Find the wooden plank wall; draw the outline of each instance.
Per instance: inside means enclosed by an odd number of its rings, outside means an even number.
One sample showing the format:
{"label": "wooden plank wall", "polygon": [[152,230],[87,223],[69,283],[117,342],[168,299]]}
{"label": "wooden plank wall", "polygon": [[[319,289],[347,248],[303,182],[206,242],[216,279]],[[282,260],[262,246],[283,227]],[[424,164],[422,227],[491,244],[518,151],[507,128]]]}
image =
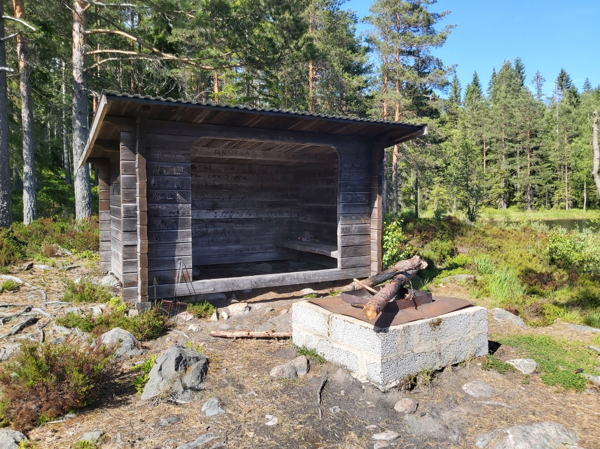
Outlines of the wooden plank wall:
{"label": "wooden plank wall", "polygon": [[383,205],[382,206],[383,183],[383,156],[384,148],[374,148],[372,152],[372,163],[371,194],[371,272],[371,276],[382,271],[382,258],[383,254],[382,245]]}
{"label": "wooden plank wall", "polygon": [[298,188],[295,182],[293,167],[273,165],[256,165],[225,163],[208,163],[195,160],[192,167],[193,262],[195,266],[280,260],[293,258],[294,255],[277,247],[276,242],[287,240],[289,234],[296,231],[298,215]]}
{"label": "wooden plank wall", "polygon": [[344,269],[357,269],[365,277],[370,274],[371,256],[371,192],[372,160],[370,147],[357,145],[337,147],[341,158],[340,171],[338,245],[340,253],[339,268]]}
{"label": "wooden plank wall", "polygon": [[136,185],[137,215],[137,263],[138,271],[137,302],[148,302],[148,237],[147,226],[148,222],[147,181],[146,140],[145,141],[146,127],[146,117],[143,114],[136,119]]}
{"label": "wooden plank wall", "polygon": [[109,160],[94,161],[98,170],[99,192],[99,221],[100,245],[99,249],[100,253],[101,272],[107,272],[111,271],[111,216],[110,205],[111,193],[110,164]]}
{"label": "wooden plank wall", "polygon": [[122,281],[123,265],[122,251],[121,209],[121,184],[120,163],[119,159],[111,160],[110,167],[110,224],[111,246],[111,270],[118,279]]}
{"label": "wooden plank wall", "polygon": [[183,266],[182,281],[191,283],[192,277],[192,228],[191,205],[191,162],[189,149],[169,149],[169,136],[149,133],[145,135],[146,149],[147,203],[148,276],[149,299],[153,300],[157,291],[157,298],[173,296],[175,282],[180,262]]}
{"label": "wooden plank wall", "polygon": [[[295,172],[296,184],[298,188],[298,230],[297,237],[305,237],[311,241],[316,241],[337,246],[337,211],[338,207],[337,194],[339,177],[337,160],[327,163],[305,165]],[[292,234],[292,238],[297,236]]]}
{"label": "wooden plank wall", "polygon": [[138,241],[137,234],[137,197],[136,156],[136,137],[134,132],[121,132],[120,143],[120,164],[121,186],[121,220],[122,268],[123,301],[136,301],[138,296],[138,271],[137,248]]}

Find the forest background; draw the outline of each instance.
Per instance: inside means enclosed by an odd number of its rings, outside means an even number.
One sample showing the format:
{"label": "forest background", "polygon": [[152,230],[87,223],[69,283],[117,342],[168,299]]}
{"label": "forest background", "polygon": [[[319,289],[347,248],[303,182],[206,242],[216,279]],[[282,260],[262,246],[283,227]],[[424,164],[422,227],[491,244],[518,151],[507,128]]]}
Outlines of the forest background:
{"label": "forest background", "polygon": [[[446,25],[450,12],[433,12],[434,0],[374,0],[368,17],[361,20],[339,0],[132,0],[125,3],[57,0],[3,0],[0,5],[0,108],[0,227],[15,221],[30,222],[39,217],[87,217],[93,213],[95,175],[92,166],[73,172],[87,138],[87,129],[103,89],[196,101],[205,101],[429,124],[429,135],[386,150],[385,208],[393,214],[405,209],[437,215],[460,214],[474,222],[483,208],[532,210],[549,209],[598,208],[600,196],[593,177],[593,111],[600,106],[600,86],[595,87],[587,80],[579,91],[565,69],[555,76],[551,96],[545,95],[544,76],[538,71],[528,85],[524,60],[501,61],[489,80],[480,79],[476,72],[463,90],[451,63],[434,56],[452,35],[453,25]],[[367,26],[365,33],[356,32],[360,20]]]}

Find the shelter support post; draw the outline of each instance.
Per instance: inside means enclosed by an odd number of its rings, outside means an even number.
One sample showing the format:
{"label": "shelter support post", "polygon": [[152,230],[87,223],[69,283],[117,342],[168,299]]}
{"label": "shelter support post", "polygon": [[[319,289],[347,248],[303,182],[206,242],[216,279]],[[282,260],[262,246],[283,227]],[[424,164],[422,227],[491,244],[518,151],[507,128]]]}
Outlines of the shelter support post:
{"label": "shelter support post", "polygon": [[111,271],[111,236],[110,229],[111,225],[110,220],[110,165],[108,159],[89,160],[97,167],[98,172],[99,200],[99,220],[100,242],[100,254],[101,272],[107,272]]}
{"label": "shelter support post", "polygon": [[374,275],[382,271],[382,225],[383,219],[382,198],[383,190],[382,167],[384,154],[384,150],[383,146],[376,146],[372,152],[372,167],[371,190],[371,275]]}

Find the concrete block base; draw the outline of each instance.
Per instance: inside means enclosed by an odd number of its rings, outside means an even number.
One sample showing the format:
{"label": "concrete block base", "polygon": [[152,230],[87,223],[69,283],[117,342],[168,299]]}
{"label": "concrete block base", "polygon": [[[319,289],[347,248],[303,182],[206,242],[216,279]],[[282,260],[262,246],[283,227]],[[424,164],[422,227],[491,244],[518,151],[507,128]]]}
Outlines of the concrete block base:
{"label": "concrete block base", "polygon": [[409,376],[417,374],[425,370],[438,369],[476,357],[486,355],[488,351],[488,332],[487,309],[482,307],[470,307],[433,318],[385,328],[379,328],[351,317],[333,313],[304,300],[292,306],[293,340],[295,345],[315,350],[327,360],[347,368],[355,377],[364,382],[369,382],[384,390],[395,387]]}

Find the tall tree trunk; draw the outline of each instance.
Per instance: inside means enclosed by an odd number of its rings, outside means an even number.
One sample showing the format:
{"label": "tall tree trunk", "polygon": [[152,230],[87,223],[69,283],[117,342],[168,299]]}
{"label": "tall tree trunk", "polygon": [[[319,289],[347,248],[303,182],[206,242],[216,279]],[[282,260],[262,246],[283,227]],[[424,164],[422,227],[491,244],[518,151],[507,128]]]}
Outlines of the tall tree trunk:
{"label": "tall tree trunk", "polygon": [[12,222],[12,203],[10,179],[8,132],[8,120],[7,116],[8,110],[7,98],[6,65],[5,43],[4,39],[5,35],[3,13],[3,2],[0,0],[0,228],[10,226]]}
{"label": "tall tree trunk", "polygon": [[[72,132],[73,150],[73,159],[75,167],[78,167],[84,155],[85,146],[88,136],[88,102],[87,97],[85,53],[86,11],[87,3],[83,1],[73,0],[73,95],[72,112],[73,128]],[[75,170],[75,181],[74,186],[75,196],[76,216],[77,220],[87,218],[92,215],[92,202],[90,184],[89,164],[85,164]]]}
{"label": "tall tree trunk", "polygon": [[23,187],[22,179],[21,178],[18,167],[16,163],[17,162],[13,162],[12,170],[13,174],[12,176],[13,182],[13,192],[22,191]]}
{"label": "tall tree trunk", "polygon": [[213,86],[214,100],[217,104],[219,101],[219,81],[218,74],[215,70],[213,77]]}
{"label": "tall tree trunk", "polygon": [[62,61],[62,123],[62,130],[63,152],[63,167],[65,174],[65,182],[70,185],[72,183],[71,174],[71,161],[69,148],[69,144],[67,120],[67,116],[66,89],[65,66],[65,61]]}
{"label": "tall tree trunk", "polygon": [[415,172],[415,217],[419,219],[419,195],[420,197],[419,178],[418,172],[419,171]]}
{"label": "tall tree trunk", "polygon": [[598,173],[600,166],[600,151],[598,142],[599,122],[599,115],[597,110],[594,111],[593,134],[593,152],[594,156],[593,161],[593,169],[592,174],[597,190],[599,200],[600,198],[600,177]]}
{"label": "tall tree trunk", "polygon": [[[19,86],[21,99],[22,132],[23,136],[23,221],[26,226],[37,218],[37,201],[34,154],[33,129],[33,106],[31,96],[31,88],[29,75],[28,48],[27,42],[21,33],[16,36],[18,61],[20,76]],[[13,7],[16,18],[25,20],[25,9],[24,0],[13,0]]]}

